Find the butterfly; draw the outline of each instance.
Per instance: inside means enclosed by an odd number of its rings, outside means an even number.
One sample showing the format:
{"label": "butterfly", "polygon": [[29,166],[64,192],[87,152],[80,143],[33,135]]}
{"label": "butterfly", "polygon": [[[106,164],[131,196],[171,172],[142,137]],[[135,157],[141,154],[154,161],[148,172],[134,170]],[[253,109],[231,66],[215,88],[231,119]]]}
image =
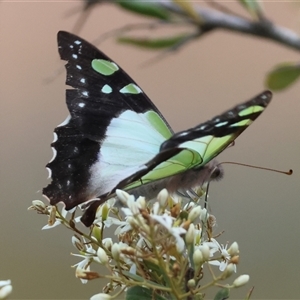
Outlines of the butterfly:
{"label": "butterfly", "polygon": [[63,201],[67,210],[96,198],[100,200],[91,202],[80,220],[89,227],[94,220],[97,207],[113,195],[116,189],[123,189],[135,195],[154,196],[165,186],[171,193],[181,190],[189,190],[221,176],[221,170],[214,158],[231,144],[264,110],[271,101],[272,95],[270,91],[265,91],[248,101],[243,103],[208,121],[187,130],[175,133],[156,107],[137,84],[114,62],[94,46],[81,38],[68,32],[60,31],[58,35],[58,48],[61,59],[67,61],[66,68],[67,73],[66,84],[73,88],[66,90],[66,103],[70,114],[65,121],[54,129],[54,140],[51,145],[54,153],[53,158],[47,165],[52,181],[43,191],[44,196],[49,199],[51,206]]}

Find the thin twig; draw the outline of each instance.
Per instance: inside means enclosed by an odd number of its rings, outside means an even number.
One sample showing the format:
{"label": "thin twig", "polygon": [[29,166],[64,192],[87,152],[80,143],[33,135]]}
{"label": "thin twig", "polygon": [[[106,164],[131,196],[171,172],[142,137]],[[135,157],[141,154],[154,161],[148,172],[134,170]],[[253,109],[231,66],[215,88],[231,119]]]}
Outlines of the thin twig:
{"label": "thin twig", "polygon": [[[248,20],[242,17],[211,9],[198,6],[194,6],[195,10],[201,17],[204,22],[205,28],[216,29],[223,29],[232,31],[251,35],[275,41],[288,47],[298,50],[300,50],[300,37],[293,31],[283,27],[277,25],[268,20],[264,19],[260,21],[254,21]],[[180,8],[173,3],[168,1],[160,1],[159,3],[163,8],[171,11],[178,14],[182,15],[185,13]]]}

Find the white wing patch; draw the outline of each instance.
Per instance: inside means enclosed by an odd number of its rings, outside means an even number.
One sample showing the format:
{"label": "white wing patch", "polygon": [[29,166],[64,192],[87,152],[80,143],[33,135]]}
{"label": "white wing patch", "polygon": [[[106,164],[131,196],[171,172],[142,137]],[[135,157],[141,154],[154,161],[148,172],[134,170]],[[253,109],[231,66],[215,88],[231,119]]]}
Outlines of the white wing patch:
{"label": "white wing patch", "polygon": [[143,113],[138,113],[127,110],[118,117],[112,119],[110,124],[107,129],[104,141],[103,141],[97,161],[90,169],[91,177],[89,187],[91,193],[97,196],[109,192],[122,180],[127,177],[144,168],[144,165],[158,153],[161,145],[166,140],[150,123]]}

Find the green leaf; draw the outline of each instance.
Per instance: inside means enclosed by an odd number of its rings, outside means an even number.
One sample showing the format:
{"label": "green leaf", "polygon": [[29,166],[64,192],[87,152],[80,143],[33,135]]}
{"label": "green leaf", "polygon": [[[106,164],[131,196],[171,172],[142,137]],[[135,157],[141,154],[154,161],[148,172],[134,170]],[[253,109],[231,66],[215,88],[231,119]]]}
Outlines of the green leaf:
{"label": "green leaf", "polygon": [[131,279],[132,279],[138,282],[143,282],[151,284],[153,286],[157,286],[157,289],[160,289],[162,287],[166,287],[150,280],[146,280],[146,279],[138,275],[131,273],[127,271],[123,271],[123,274],[130,278]]}
{"label": "green leaf", "polygon": [[178,35],[171,37],[162,38],[156,39],[139,38],[129,37],[122,37],[118,39],[118,42],[126,44],[130,44],[132,45],[150,49],[156,49],[169,48],[175,46],[180,43],[185,39],[187,35],[185,34],[180,34],[182,35]]}
{"label": "green leaf", "polygon": [[133,0],[127,1],[122,0],[118,0],[115,2],[123,8],[131,11],[138,14],[145,15],[151,17],[157,18],[163,20],[169,20],[171,16],[169,12],[156,2],[148,1]]}
{"label": "green leaf", "polygon": [[215,294],[214,300],[224,300],[229,298],[229,294],[230,290],[228,288],[224,288],[220,290],[219,290],[216,295]]}
{"label": "green leaf", "polygon": [[161,284],[166,287],[169,287],[170,285],[170,279],[168,275],[160,267],[154,263],[146,259],[145,258],[144,263],[145,267],[149,270],[151,270],[151,280]]}
{"label": "green leaf", "polygon": [[250,13],[256,17],[258,17],[260,16],[262,12],[262,8],[260,4],[257,0],[239,0],[239,1]]}
{"label": "green leaf", "polygon": [[184,0],[186,1],[178,0],[173,0],[173,2],[177,4],[186,14],[198,23],[202,22],[201,21],[201,18],[199,14],[196,11],[193,4],[192,5],[192,1]]}
{"label": "green leaf", "polygon": [[300,75],[300,65],[292,63],[285,63],[279,65],[272,70],[267,76],[265,85],[272,90],[279,91],[284,89],[288,87],[297,80]]}
{"label": "green leaf", "polygon": [[142,300],[140,299],[147,300],[163,300],[167,299],[163,297],[154,293],[153,290],[139,286],[134,286],[130,288],[129,288],[126,293],[126,300]]}

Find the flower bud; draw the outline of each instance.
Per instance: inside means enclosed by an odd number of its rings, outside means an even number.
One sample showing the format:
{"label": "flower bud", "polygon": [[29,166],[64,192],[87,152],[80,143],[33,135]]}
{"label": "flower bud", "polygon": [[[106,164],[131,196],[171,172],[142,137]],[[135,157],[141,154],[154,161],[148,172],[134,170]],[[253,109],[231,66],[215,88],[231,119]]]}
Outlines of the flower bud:
{"label": "flower bud", "polygon": [[104,203],[101,208],[101,213],[102,221],[105,221],[108,217],[110,209],[109,205],[106,203]]}
{"label": "flower bud", "polygon": [[97,294],[91,297],[90,300],[109,300],[113,298],[108,294],[102,293],[98,293],[100,294]]}
{"label": "flower bud", "polygon": [[236,279],[234,280],[233,285],[235,287],[239,287],[245,285],[247,282],[248,284],[249,279],[250,279],[249,275],[242,275],[240,276]]}
{"label": "flower bud", "polygon": [[118,244],[116,243],[112,245],[111,254],[112,252],[112,257],[117,261],[119,260],[120,254],[120,248]]}
{"label": "flower bud", "polygon": [[210,250],[208,245],[204,244],[200,246],[199,249],[202,253],[204,262],[205,261],[208,261],[210,257]]}
{"label": "flower bud", "polygon": [[152,206],[152,210],[151,208],[152,214],[157,215],[159,215],[159,213],[161,209],[159,202],[154,202]]}
{"label": "flower bud", "polygon": [[234,264],[230,263],[231,264],[228,264],[222,275],[222,279],[225,279],[231,276],[234,271],[235,273],[236,268]]}
{"label": "flower bud", "polygon": [[190,279],[189,281],[188,279],[187,286],[190,288],[194,288],[196,285],[196,283],[194,279]]}
{"label": "flower bud", "polygon": [[190,212],[188,216],[188,221],[189,219],[192,223],[196,218],[200,217],[200,216],[202,209],[200,206],[195,206],[197,207],[193,207]]}
{"label": "flower bud", "polygon": [[208,213],[206,208],[203,208],[201,211],[200,216],[200,220],[204,223],[206,223],[209,216],[209,213]]}
{"label": "flower bud", "polygon": [[202,253],[199,249],[196,249],[193,254],[193,259],[194,263],[196,266],[200,266],[204,261]]}
{"label": "flower bud", "polygon": [[56,220],[56,208],[55,206],[51,206],[50,208],[50,212],[48,220],[48,226],[50,226],[54,225],[54,224]]}
{"label": "flower bud", "polygon": [[0,280],[0,299],[6,299],[12,291],[12,289],[11,280]]}
{"label": "flower bud", "polygon": [[140,196],[136,201],[137,204],[139,208],[144,209],[146,209],[146,205],[147,207],[145,197]]}
{"label": "flower bud", "polygon": [[235,256],[239,254],[239,248],[237,242],[233,242],[227,251],[231,256]]}
{"label": "flower bud", "polygon": [[99,259],[101,264],[106,264],[109,260],[109,259],[105,251],[100,246],[97,251],[97,255]]}
{"label": "flower bud", "polygon": [[195,227],[193,223],[191,224],[190,224],[186,234],[185,237],[186,243],[189,244],[193,244],[194,242],[195,231]]}
{"label": "flower bud", "polygon": [[5,299],[7,298],[10,293],[11,295],[12,290],[12,286],[10,280],[6,280],[7,284],[5,285],[0,286],[0,299]]}
{"label": "flower bud", "polygon": [[167,204],[169,194],[168,193],[167,188],[166,190],[165,188],[161,190],[157,196],[157,199],[161,208],[165,208]]}
{"label": "flower bud", "polygon": [[44,209],[46,208],[46,205],[40,200],[33,200],[32,203],[33,206]]}
{"label": "flower bud", "polygon": [[83,244],[81,240],[75,235],[73,235],[71,240],[74,247],[78,249],[79,251],[83,251],[85,249]]}
{"label": "flower bud", "polygon": [[117,189],[116,192],[116,194],[118,198],[122,203],[126,205],[127,203],[127,201],[130,196],[128,193],[122,190]]}

